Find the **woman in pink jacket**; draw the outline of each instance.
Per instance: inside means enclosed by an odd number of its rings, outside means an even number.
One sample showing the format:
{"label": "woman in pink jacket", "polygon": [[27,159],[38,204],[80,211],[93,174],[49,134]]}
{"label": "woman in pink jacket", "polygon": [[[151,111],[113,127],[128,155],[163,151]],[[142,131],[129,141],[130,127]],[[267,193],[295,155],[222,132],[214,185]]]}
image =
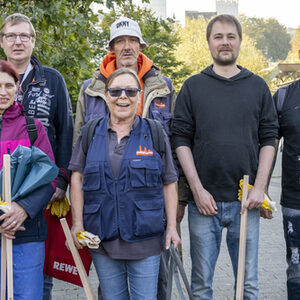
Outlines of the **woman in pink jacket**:
{"label": "woman in pink jacket", "polygon": [[[53,194],[53,188],[51,184],[46,184],[41,187],[36,189],[28,195],[24,197],[19,197],[12,202],[10,211],[0,216],[0,235],[13,240],[13,271],[14,299],[34,299],[41,300],[43,297],[43,270],[45,251],[45,242],[47,235],[47,226],[43,210]],[[0,168],[2,168],[3,162],[3,154],[12,153],[19,144],[27,147],[31,145],[26,123],[23,107],[14,100],[19,90],[18,80],[19,76],[13,66],[8,62],[0,60]],[[34,121],[37,131],[37,137],[33,145],[41,150],[49,156],[52,161],[54,161],[52,149],[45,130],[41,122],[35,119]]]}

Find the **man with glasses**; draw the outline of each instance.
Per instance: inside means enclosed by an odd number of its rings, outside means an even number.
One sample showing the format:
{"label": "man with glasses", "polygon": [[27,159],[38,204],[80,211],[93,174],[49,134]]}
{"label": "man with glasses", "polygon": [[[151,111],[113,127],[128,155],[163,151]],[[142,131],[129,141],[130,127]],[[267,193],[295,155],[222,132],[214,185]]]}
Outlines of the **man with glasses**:
{"label": "man with glasses", "polygon": [[[137,112],[138,115],[160,121],[169,137],[170,135],[170,125],[176,98],[175,91],[170,79],[162,75],[160,69],[148,57],[140,52],[147,47],[147,43],[143,40],[140,28],[137,22],[131,19],[125,17],[121,17],[112,24],[110,28],[110,39],[106,48],[109,51],[102,61],[100,66],[95,72],[93,78],[85,81],[81,89],[77,105],[73,143],[74,146],[80,134],[81,128],[88,120],[107,115],[108,111],[105,96],[105,83],[108,77],[117,69],[124,67],[134,70],[137,74],[141,82],[142,88],[142,92],[140,101]],[[158,288],[158,300],[165,299],[167,280],[167,263],[168,253],[163,252],[161,261]],[[179,197],[181,201],[183,197],[180,192]],[[141,251],[150,250],[145,247]],[[115,91],[116,94],[121,91]]]}
{"label": "man with glasses", "polygon": [[[0,31],[0,44],[5,54],[8,61],[13,64],[20,76],[20,86],[15,96],[17,101],[21,103],[24,107],[27,115],[39,119],[43,124],[47,132],[55,157],[55,161],[60,170],[55,192],[52,197],[51,202],[64,198],[68,183],[68,171],[67,169],[71,154],[72,137],[73,133],[73,124],[71,103],[65,82],[61,74],[53,68],[42,66],[38,59],[32,54],[35,44],[36,34],[33,26],[28,17],[19,13],[15,13],[7,17],[2,24]],[[47,275],[47,280],[43,280],[50,285],[50,292],[52,287],[52,278]],[[44,292],[44,299],[50,299],[49,292]]]}

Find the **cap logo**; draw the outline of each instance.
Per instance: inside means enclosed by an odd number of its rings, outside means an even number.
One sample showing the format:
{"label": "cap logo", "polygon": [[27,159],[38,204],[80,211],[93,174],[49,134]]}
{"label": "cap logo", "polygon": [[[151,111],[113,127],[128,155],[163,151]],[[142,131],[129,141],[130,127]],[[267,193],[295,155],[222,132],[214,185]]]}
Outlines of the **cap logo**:
{"label": "cap logo", "polygon": [[122,21],[116,24],[116,28],[123,27],[129,27],[129,21]]}

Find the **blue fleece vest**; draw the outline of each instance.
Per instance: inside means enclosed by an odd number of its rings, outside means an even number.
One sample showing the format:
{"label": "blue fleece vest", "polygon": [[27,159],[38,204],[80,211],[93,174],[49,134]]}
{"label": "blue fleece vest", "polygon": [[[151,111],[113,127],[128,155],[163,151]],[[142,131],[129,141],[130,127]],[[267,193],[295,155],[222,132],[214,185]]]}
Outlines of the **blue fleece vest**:
{"label": "blue fleece vest", "polygon": [[83,216],[85,229],[90,232],[98,234],[101,240],[114,240],[120,236],[123,240],[130,242],[146,239],[162,235],[164,231],[164,223],[163,221],[164,209],[163,186],[162,181],[162,161],[160,155],[155,151],[153,147],[150,129],[146,121],[139,117],[139,123],[135,129],[131,132],[120,167],[117,178],[113,176],[108,157],[108,138],[107,129],[108,117],[105,117],[96,128],[94,138],[92,141],[87,154],[83,180],[84,202]]}

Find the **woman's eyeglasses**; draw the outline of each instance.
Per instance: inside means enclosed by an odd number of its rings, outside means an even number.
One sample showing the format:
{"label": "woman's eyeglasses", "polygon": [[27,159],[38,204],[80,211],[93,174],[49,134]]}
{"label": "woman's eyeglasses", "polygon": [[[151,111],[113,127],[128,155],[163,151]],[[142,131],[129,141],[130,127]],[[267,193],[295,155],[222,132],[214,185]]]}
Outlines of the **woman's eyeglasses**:
{"label": "woman's eyeglasses", "polygon": [[127,97],[135,97],[139,91],[142,91],[138,88],[108,88],[108,91],[111,97],[117,97],[121,96],[122,92],[124,91]]}

